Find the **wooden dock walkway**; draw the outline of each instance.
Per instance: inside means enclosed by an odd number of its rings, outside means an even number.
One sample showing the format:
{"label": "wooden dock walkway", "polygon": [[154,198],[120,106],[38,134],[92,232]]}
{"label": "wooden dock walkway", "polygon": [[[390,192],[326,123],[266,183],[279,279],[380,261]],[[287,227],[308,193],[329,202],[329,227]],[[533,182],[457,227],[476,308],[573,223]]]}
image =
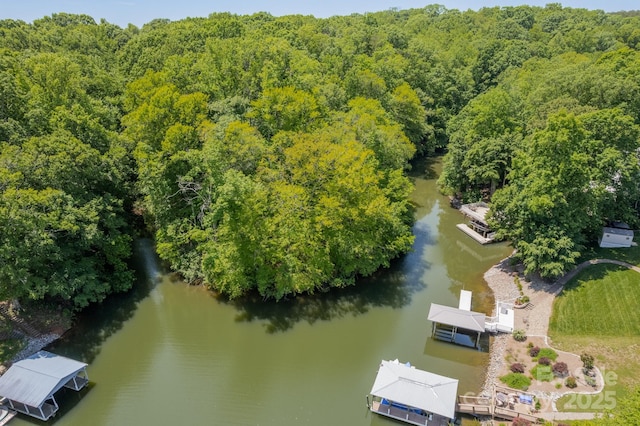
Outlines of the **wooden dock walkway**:
{"label": "wooden dock walkway", "polygon": [[[456,406],[456,411],[460,413],[469,414],[476,416],[490,416],[510,421],[516,418],[522,418],[535,424],[542,417],[541,413],[534,412],[532,404],[523,403],[519,402],[519,395],[526,395],[521,392],[501,388],[500,390],[491,397],[479,397],[459,396]],[[505,396],[505,401],[501,401],[496,398],[497,393],[499,393]],[[503,393],[506,391],[510,393]]]}

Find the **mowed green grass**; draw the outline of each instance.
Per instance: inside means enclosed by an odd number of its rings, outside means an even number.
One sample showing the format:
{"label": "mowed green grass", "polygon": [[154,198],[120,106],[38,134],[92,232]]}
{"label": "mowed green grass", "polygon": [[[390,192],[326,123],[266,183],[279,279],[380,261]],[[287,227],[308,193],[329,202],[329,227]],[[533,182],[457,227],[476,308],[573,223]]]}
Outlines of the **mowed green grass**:
{"label": "mowed green grass", "polygon": [[[554,302],[549,328],[549,334],[555,346],[560,349],[578,354],[585,352],[593,355],[596,359],[596,365],[605,376],[605,387],[602,395],[616,399],[622,397],[631,389],[640,386],[640,377],[637,373],[640,369],[640,273],[621,266],[606,264],[600,264],[588,267],[571,280]],[[561,411],[585,411],[585,407],[575,405],[575,395],[568,394],[559,399],[556,404]],[[586,411],[600,412],[604,408],[595,395]],[[636,265],[640,262],[632,256],[622,259]],[[599,253],[593,258],[618,258],[621,256],[609,256]]]}
{"label": "mowed green grass", "polygon": [[621,266],[606,264],[599,264],[586,268],[567,284],[562,292],[555,300],[549,327],[549,334],[552,339],[571,336],[640,336],[640,273]]}

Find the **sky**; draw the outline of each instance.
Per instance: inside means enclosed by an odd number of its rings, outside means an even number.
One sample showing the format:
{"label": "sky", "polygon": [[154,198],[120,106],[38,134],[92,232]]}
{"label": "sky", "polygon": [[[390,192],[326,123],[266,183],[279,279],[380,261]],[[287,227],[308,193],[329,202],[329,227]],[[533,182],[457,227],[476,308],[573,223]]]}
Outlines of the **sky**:
{"label": "sky", "polygon": [[543,6],[548,3],[558,2],[567,7],[594,9],[601,9],[608,12],[640,9],[639,0],[556,0],[439,0],[274,0],[93,0],[0,0],[0,19],[19,19],[28,22],[59,12],[91,15],[98,23],[102,18],[121,27],[125,27],[130,23],[139,27],[156,18],[167,18],[171,20],[178,20],[188,17],[205,17],[214,12],[229,12],[242,15],[265,11],[275,16],[294,14],[314,15],[319,18],[325,18],[329,16],[381,11],[393,8],[402,9],[421,8],[429,4],[442,4],[448,9],[464,10],[495,6],[515,6],[525,4],[536,6]]}

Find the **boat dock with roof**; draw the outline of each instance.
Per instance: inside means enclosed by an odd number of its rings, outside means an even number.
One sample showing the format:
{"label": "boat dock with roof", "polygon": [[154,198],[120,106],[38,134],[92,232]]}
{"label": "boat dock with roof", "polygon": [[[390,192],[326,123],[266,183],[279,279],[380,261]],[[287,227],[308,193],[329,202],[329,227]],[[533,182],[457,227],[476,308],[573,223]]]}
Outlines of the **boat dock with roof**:
{"label": "boat dock with roof", "polygon": [[87,364],[45,351],[41,351],[12,365],[0,378],[0,396],[9,409],[25,414],[43,421],[46,421],[55,415],[59,408],[55,399],[54,394],[64,387],[79,391],[88,384],[88,377],[86,371]]}
{"label": "boat dock with roof", "polygon": [[433,426],[448,426],[455,415],[458,380],[417,369],[408,363],[400,363],[397,359],[393,361],[381,361],[375,381],[370,393],[372,401],[367,396],[367,402],[370,410],[375,413],[414,425]]}
{"label": "boat dock with roof", "polygon": [[435,339],[455,343],[460,345],[478,348],[481,334],[485,332],[505,332],[509,333],[513,332],[515,318],[512,303],[497,301],[496,306],[496,316],[490,317],[482,313],[471,311],[472,292],[465,290],[461,290],[458,308],[432,303],[428,315],[428,320],[432,321],[432,335]]}
{"label": "boat dock with roof", "polygon": [[486,216],[489,210],[489,206],[483,202],[476,202],[478,203],[465,204],[460,207],[460,212],[469,218],[468,224],[459,224],[455,226],[481,244],[487,244],[493,242],[495,239],[495,233],[489,226],[486,220]]}

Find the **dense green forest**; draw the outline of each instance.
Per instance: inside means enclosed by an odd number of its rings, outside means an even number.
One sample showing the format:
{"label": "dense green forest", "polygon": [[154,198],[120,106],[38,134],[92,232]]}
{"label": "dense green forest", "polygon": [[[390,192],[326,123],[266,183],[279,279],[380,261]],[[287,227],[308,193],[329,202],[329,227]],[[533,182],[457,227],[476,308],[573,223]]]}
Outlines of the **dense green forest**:
{"label": "dense green forest", "polygon": [[0,298],[50,299],[79,309],[132,285],[133,275],[128,266],[133,235],[143,227],[154,233],[159,256],[191,283],[201,283],[233,298],[256,290],[262,297],[280,299],[288,295],[350,285],[411,249],[410,158],[446,151],[440,183],[442,191],[468,201],[492,201],[492,222],[501,236],[511,240],[527,270],[551,278],[570,268],[604,223],[614,219],[638,226],[640,118],[640,15],[631,12],[611,14],[550,4],[545,7],[501,7],[462,12],[439,6],[319,19],[309,16],[274,17],[266,13],[243,16],[221,13],[179,21],[155,20],[141,27],[122,28],[84,15],[55,14],[32,22],[0,20]]}

